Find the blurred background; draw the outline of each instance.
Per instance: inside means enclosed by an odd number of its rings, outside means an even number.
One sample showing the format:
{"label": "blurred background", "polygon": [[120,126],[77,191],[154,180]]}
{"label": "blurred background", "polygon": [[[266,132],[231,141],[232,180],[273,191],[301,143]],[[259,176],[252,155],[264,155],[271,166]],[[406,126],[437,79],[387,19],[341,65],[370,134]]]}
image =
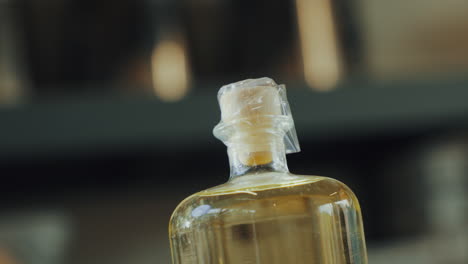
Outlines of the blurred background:
{"label": "blurred background", "polygon": [[171,263],[167,227],[171,212],[182,199],[192,193],[225,182],[229,174],[225,146],[213,137],[211,130],[220,118],[216,97],[219,86],[243,79],[267,76],[287,85],[289,98],[303,152],[288,156],[291,172],[334,177],[348,184],[361,199],[370,263],[468,263],[468,15],[468,2],[459,0],[358,0],[354,1],[320,0],[271,1],[261,0],[48,0],[0,0],[0,264],[84,263],[115,264]]}

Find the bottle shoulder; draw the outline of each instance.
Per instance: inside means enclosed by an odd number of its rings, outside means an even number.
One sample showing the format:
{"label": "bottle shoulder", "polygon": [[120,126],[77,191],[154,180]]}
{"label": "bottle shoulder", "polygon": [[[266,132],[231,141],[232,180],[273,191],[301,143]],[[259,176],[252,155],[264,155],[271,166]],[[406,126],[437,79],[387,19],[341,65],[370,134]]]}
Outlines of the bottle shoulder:
{"label": "bottle shoulder", "polygon": [[242,176],[232,179],[225,183],[208,189],[197,193],[194,195],[203,196],[225,195],[243,193],[257,195],[258,192],[284,188],[293,189],[300,186],[322,182],[328,184],[335,184],[339,182],[334,179],[320,176],[297,175],[289,173],[284,173],[272,172],[270,173],[266,173],[247,175]]}
{"label": "bottle shoulder", "polygon": [[202,191],[194,194],[190,197],[196,198],[194,197],[218,196],[234,194],[248,194],[256,196],[261,192],[274,191],[280,189],[288,190],[288,193],[308,194],[325,193],[333,194],[337,190],[341,190],[353,195],[354,195],[350,188],[345,184],[335,179],[323,176],[307,175],[299,175],[287,173],[270,172],[272,173],[266,173],[247,175],[232,179],[225,183]]}
{"label": "bottle shoulder", "polygon": [[278,173],[275,172],[271,173],[267,173],[247,175],[231,179],[225,183],[200,191],[189,196],[180,203],[179,206],[184,204],[193,202],[195,200],[202,199],[206,197],[223,196],[237,194],[244,194],[257,196],[258,192],[284,188],[292,189],[296,186],[301,186],[317,182],[340,183],[337,180],[330,178],[320,176],[302,175],[297,175],[289,173]]}
{"label": "bottle shoulder", "polygon": [[255,203],[277,200],[286,199],[290,200],[294,197],[301,197],[305,199],[310,199],[322,204],[332,203],[339,201],[346,201],[349,206],[359,207],[358,201],[352,191],[343,183],[335,179],[326,177],[318,176],[298,175],[287,173],[263,173],[256,175],[247,175],[232,179],[225,183],[194,194],[188,197],[179,204],[172,215],[171,220],[175,217],[184,215],[190,217],[204,214],[208,212],[215,213],[219,209],[223,210],[228,207],[248,207]]}

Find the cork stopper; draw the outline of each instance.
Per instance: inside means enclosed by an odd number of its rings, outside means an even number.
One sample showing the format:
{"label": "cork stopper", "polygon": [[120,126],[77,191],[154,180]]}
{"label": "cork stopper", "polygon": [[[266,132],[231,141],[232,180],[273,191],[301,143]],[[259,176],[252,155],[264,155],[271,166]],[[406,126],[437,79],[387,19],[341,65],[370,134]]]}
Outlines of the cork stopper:
{"label": "cork stopper", "polygon": [[245,80],[236,86],[232,85],[221,90],[219,96],[219,100],[221,111],[221,117],[223,122],[228,123],[237,119],[248,119],[254,122],[259,123],[258,119],[260,119],[265,116],[277,115],[281,115],[281,108],[280,97],[277,89],[273,86],[269,85],[264,85],[270,83],[256,83],[250,80]]}
{"label": "cork stopper", "polygon": [[286,98],[285,87],[282,85],[277,85],[271,78],[262,78],[258,79],[250,79],[223,86],[218,93],[218,98],[221,110],[221,122],[215,127],[214,134],[228,146],[234,146],[238,148],[238,157],[242,163],[248,166],[266,164],[272,162],[273,151],[272,146],[277,147],[279,143],[283,149],[286,148],[286,153],[299,152],[299,147],[289,106]]}

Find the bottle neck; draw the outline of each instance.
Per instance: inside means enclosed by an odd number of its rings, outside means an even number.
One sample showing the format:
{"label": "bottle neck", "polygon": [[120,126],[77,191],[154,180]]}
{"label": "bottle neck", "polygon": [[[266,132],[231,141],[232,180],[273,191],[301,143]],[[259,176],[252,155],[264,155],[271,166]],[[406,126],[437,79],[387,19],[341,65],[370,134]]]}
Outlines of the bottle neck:
{"label": "bottle neck", "polygon": [[269,135],[261,135],[261,138],[253,137],[251,135],[236,137],[230,140],[229,144],[227,144],[230,167],[230,179],[236,178],[240,176],[247,175],[258,174],[266,172],[281,172],[285,173],[289,172],[287,164],[285,148],[282,135],[273,136]]}

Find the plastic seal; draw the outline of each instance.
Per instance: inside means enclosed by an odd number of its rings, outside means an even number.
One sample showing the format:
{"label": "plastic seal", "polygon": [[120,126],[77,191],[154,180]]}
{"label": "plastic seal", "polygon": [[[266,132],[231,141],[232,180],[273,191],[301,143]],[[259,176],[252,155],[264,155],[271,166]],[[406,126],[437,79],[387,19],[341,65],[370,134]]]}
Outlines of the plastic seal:
{"label": "plastic seal", "polygon": [[214,135],[228,146],[233,143],[234,138],[241,138],[243,145],[256,151],[262,151],[262,146],[268,145],[265,141],[271,140],[266,134],[282,137],[286,154],[300,152],[300,148],[289,104],[287,99],[285,86],[276,84],[272,79],[264,77],[257,79],[250,79],[226,85],[221,88],[218,93],[218,99],[221,110],[221,121],[213,130]]}

